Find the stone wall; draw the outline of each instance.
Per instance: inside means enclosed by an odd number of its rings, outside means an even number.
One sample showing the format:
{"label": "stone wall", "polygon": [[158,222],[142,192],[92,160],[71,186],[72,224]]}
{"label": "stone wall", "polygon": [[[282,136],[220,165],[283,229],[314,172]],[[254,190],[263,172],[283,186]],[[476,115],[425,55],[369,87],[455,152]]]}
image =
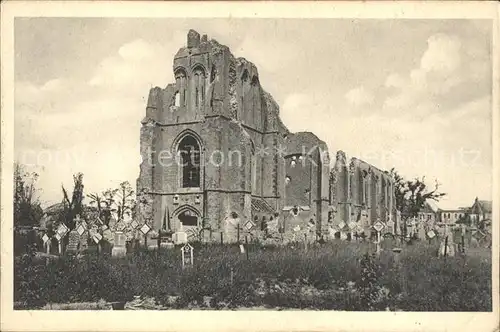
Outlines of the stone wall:
{"label": "stone wall", "polygon": [[[287,232],[297,226],[304,228],[314,220],[315,231],[324,234],[328,232],[327,223],[352,218],[362,209],[367,211],[367,221],[372,222],[380,216],[386,217],[385,200],[380,200],[387,179],[384,173],[362,162],[353,167],[348,166],[345,160],[330,173],[330,162],[327,145],[311,132],[291,133],[280,119],[278,103],[262,88],[257,67],[247,59],[234,57],[228,47],[190,30],[187,37],[187,44],[176,53],[172,67],[175,81],[164,88],[154,87],[150,91],[140,135],[142,160],[137,182],[138,214],[139,223],[148,222],[155,228],[161,227],[167,210],[173,227],[177,227],[176,212],[180,206],[189,206],[199,218],[199,226],[226,233],[226,240],[235,240],[234,231],[226,226],[229,219],[234,226],[234,215],[238,215],[238,224],[253,219],[252,198],[263,200],[272,207],[268,212],[259,211],[258,220],[266,214],[281,219]],[[181,181],[182,169],[177,160],[179,142],[187,135],[193,137],[201,149],[200,186],[195,188],[183,188]],[[357,182],[366,177],[373,180],[368,187],[367,203],[362,201]],[[171,161],[165,165],[165,155]],[[297,207],[298,213],[289,214]],[[292,181],[287,184],[287,176]]]}
{"label": "stone wall", "polygon": [[333,217],[329,220],[333,225],[337,225],[342,222],[347,224],[353,221],[365,229],[365,235],[370,235],[373,224],[379,220],[388,225],[383,232],[395,233],[396,214],[394,190],[394,181],[389,173],[381,170],[368,163],[353,157],[347,165],[347,157],[343,151],[337,152],[335,165],[332,169],[330,177],[330,206]]}

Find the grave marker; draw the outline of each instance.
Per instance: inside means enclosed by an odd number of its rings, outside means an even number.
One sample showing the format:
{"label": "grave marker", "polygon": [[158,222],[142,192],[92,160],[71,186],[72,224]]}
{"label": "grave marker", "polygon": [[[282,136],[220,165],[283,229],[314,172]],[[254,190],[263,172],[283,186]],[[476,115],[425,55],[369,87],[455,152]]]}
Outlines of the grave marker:
{"label": "grave marker", "polygon": [[186,243],[181,249],[182,262],[182,266],[184,269],[186,265],[190,265],[192,266],[194,264],[193,259],[193,252],[194,250],[192,246],[188,243]]}
{"label": "grave marker", "polygon": [[248,221],[244,224],[244,227],[249,231],[256,225],[250,220]]}
{"label": "grave marker", "polygon": [[[180,231],[181,232],[177,232],[172,235],[173,242],[176,244],[185,244],[188,242],[187,239],[187,233]],[[221,237],[222,239],[222,234]]]}
{"label": "grave marker", "polygon": [[76,229],[76,231],[80,236],[83,235],[83,234],[86,230],[84,226],[81,224],[79,224]]}
{"label": "grave marker", "polygon": [[376,248],[376,252],[378,256],[380,254],[380,252],[381,232],[384,228],[385,226],[380,220],[376,220],[378,221],[373,225],[373,228],[377,231]]}
{"label": "grave marker", "polygon": [[61,223],[57,229],[57,234],[58,234],[60,238],[62,238],[66,235],[69,230],[67,226],[65,224]]}
{"label": "grave marker", "polygon": [[249,256],[248,245],[248,238],[249,237],[245,236],[245,245],[247,249],[246,252],[246,256],[247,260],[249,260]]}
{"label": "grave marker", "polygon": [[133,229],[136,229],[138,226],[139,225],[137,221],[135,220],[133,220],[130,225]]}
{"label": "grave marker", "polygon": [[118,231],[114,233],[114,244],[112,250],[112,256],[117,257],[122,257],[126,255],[126,236],[123,232],[119,231]]}
{"label": "grave marker", "polygon": [[335,237],[335,233],[338,231],[334,228],[336,227],[329,227],[329,235],[333,240]]}
{"label": "grave marker", "polygon": [[80,239],[80,235],[78,231],[74,229],[75,230],[70,231],[68,237],[68,245],[65,252],[73,254],[78,252],[78,250]]}
{"label": "grave marker", "polygon": [[46,247],[46,253],[49,254],[50,254],[50,238],[46,235],[48,234],[44,234],[42,237],[43,242]]}
{"label": "grave marker", "polygon": [[140,232],[144,235],[144,244],[147,249],[147,236],[148,232],[152,229],[146,224],[145,224],[140,228]]}
{"label": "grave marker", "polygon": [[102,235],[98,233],[94,233],[92,237],[92,238],[96,244],[100,244],[99,243],[102,239]]}

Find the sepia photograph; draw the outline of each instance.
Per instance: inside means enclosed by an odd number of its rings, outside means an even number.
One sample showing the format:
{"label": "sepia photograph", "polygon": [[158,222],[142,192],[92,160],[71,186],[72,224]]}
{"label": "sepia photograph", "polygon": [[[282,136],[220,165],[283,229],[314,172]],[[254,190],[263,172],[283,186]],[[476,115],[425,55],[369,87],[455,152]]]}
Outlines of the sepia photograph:
{"label": "sepia photograph", "polygon": [[[290,313],[299,317],[302,312],[491,313],[498,310],[498,207],[495,165],[498,133],[496,56],[497,21],[488,16],[431,18],[329,16],[249,15],[186,16],[178,11],[176,16],[113,15],[12,15],[9,49],[2,44],[2,84],[2,108],[2,297],[9,291],[11,312],[96,311],[160,311],[214,312]],[[4,76],[5,54],[12,58],[9,81]],[[9,94],[8,120],[5,98]],[[4,271],[6,259],[13,267]],[[192,322],[194,331],[204,329]],[[7,291],[5,277],[12,281]]]}

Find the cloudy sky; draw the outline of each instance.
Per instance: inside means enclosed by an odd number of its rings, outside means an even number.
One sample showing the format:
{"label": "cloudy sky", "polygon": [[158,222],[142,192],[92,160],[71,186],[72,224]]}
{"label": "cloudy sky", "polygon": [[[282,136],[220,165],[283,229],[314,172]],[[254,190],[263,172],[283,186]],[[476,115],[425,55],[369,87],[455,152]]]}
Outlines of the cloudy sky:
{"label": "cloudy sky", "polygon": [[436,20],[258,19],[148,19],[17,18],[15,24],[15,154],[17,159],[40,173],[41,200],[47,204],[61,201],[61,183],[71,187],[73,173],[83,172],[86,192],[100,191],[126,180],[134,184],[139,172],[139,139],[140,121],[145,113],[145,103],[150,87],[165,85],[173,81],[172,58],[178,48],[184,46],[187,32],[191,27],[230,47],[236,56],[242,56],[258,65],[261,85],[279,102],[283,122],[293,131],[313,131],[327,143],[332,154],[340,149],[384,169],[397,168],[405,177],[425,176],[431,186],[437,178],[448,197],[439,204],[442,208],[470,205],[475,197],[491,200],[491,83],[491,21]]}

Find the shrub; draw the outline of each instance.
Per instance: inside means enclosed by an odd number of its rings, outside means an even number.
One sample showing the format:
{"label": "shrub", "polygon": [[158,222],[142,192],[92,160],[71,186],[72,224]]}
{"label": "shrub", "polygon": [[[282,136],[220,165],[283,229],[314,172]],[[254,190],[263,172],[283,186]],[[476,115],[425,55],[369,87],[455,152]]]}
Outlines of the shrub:
{"label": "shrub", "polygon": [[296,244],[282,247],[262,247],[256,243],[248,246],[249,255],[241,254],[237,245],[207,245],[195,244],[194,265],[182,269],[180,248],[158,252],[138,250],[124,258],[116,259],[106,255],[88,255],[81,259],[64,257],[47,265],[37,263],[33,256],[25,255],[15,262],[15,300],[25,303],[25,307],[39,307],[47,303],[90,302],[102,299],[109,301],[127,301],[135,295],[153,298],[162,305],[183,308],[203,306],[209,297],[216,308],[263,306],[274,308],[307,308],[337,310],[384,310],[388,307],[392,310],[426,310],[445,311],[454,310],[477,311],[491,310],[491,261],[471,256],[442,259],[436,256],[437,246],[418,244],[405,247],[397,264],[391,251],[384,251],[378,256],[365,254],[374,250],[371,243],[349,243],[335,241],[321,245],[311,245],[306,252],[302,246]]}

